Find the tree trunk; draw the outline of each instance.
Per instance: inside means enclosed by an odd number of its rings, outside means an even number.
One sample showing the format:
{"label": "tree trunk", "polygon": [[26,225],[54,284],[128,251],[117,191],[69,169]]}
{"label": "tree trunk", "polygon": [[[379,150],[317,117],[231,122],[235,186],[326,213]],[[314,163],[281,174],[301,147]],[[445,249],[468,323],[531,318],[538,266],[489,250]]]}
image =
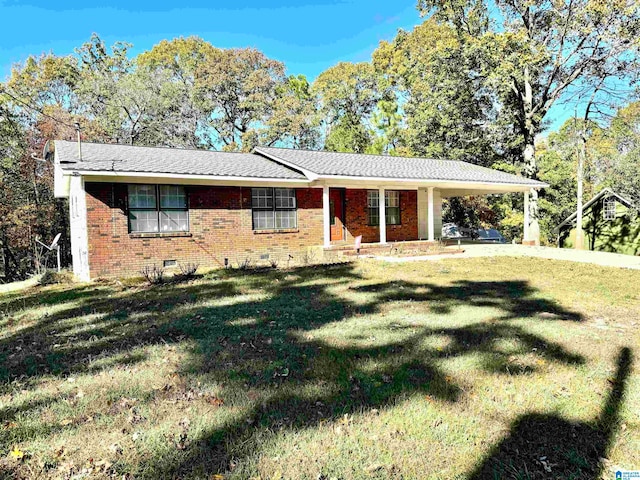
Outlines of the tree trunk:
{"label": "tree trunk", "polygon": [[[533,93],[530,78],[529,67],[524,67],[524,96],[522,99],[523,103],[524,123],[525,130],[524,135],[525,145],[523,158],[524,162],[524,173],[529,178],[535,179],[537,175],[537,165],[535,155],[535,137],[538,131],[537,124],[534,117],[533,98]],[[540,245],[540,233],[538,209],[538,191],[531,188],[529,200],[529,224],[528,228],[529,236],[528,241],[536,245]]]}
{"label": "tree trunk", "polygon": [[[536,245],[540,244],[539,210],[538,207],[538,191],[535,189],[531,189],[529,199],[529,224],[528,228],[529,236],[528,240]],[[534,136],[528,135],[524,152],[524,162],[525,166],[524,171],[525,175],[530,178],[535,178],[537,171],[537,166],[535,156]]]}

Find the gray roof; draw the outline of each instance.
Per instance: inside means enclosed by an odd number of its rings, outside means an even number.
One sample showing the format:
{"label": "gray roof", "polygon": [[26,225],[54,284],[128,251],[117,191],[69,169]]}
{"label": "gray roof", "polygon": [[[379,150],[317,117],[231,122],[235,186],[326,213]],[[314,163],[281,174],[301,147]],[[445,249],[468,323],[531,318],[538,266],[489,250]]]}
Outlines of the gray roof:
{"label": "gray roof", "polygon": [[63,170],[74,170],[126,172],[146,173],[202,175],[280,179],[307,179],[302,173],[252,153],[235,153],[200,150],[108,144],[82,143],[82,161],[78,161],[77,152],[77,142],[55,140],[55,148]]}
{"label": "gray roof", "polygon": [[346,176],[364,178],[414,180],[432,180],[505,184],[538,187],[548,186],[541,182],[461,161],[331,152],[265,147],[256,147],[253,153],[237,153],[157,147],[149,147],[112,144],[82,143],[82,161],[77,160],[77,142],[55,140],[55,147],[62,170],[101,171],[132,173],[146,173],[275,179],[290,180],[311,180],[316,177]]}
{"label": "gray roof", "polygon": [[342,176],[424,180],[469,181],[526,185],[534,187],[544,187],[548,185],[538,181],[461,161],[406,157],[397,157],[378,155],[330,152],[267,147],[258,147],[253,151],[279,159],[289,164],[311,172],[319,176]]}

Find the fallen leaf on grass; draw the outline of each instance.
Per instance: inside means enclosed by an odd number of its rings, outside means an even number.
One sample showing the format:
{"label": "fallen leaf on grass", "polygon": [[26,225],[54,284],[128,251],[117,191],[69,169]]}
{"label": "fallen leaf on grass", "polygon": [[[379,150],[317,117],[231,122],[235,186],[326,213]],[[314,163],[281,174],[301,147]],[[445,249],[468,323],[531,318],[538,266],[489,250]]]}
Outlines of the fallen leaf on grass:
{"label": "fallen leaf on grass", "polygon": [[218,407],[223,405],[224,404],[223,400],[213,395],[207,395],[205,398],[206,402],[210,404],[211,405]]}
{"label": "fallen leaf on grass", "polygon": [[185,417],[178,423],[179,426],[186,430],[188,429],[190,425],[190,421],[189,418]]}
{"label": "fallen leaf on grass", "polygon": [[121,454],[123,453],[123,449],[122,448],[119,444],[115,443],[116,444],[112,444],[109,448],[110,451],[115,454]]}

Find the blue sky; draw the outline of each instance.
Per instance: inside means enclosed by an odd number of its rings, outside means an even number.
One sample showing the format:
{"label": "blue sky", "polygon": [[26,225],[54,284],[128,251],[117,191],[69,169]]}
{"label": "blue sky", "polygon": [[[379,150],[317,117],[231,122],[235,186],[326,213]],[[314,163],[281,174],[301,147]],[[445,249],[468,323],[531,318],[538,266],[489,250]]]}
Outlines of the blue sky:
{"label": "blue sky", "polygon": [[[381,40],[391,40],[399,28],[410,29],[421,22],[414,0],[286,0],[210,1],[201,0],[185,2],[140,2],[120,0],[102,0],[97,7],[87,3],[64,0],[34,0],[28,1],[0,0],[0,15],[3,27],[0,31],[0,78],[7,78],[13,65],[29,56],[51,51],[59,55],[70,54],[96,31],[109,45],[117,41],[126,41],[134,45],[133,54],[149,49],[161,40],[196,34],[220,48],[252,46],[285,63],[290,74],[304,74],[311,80],[328,67],[340,61],[367,61]],[[554,126],[572,113],[558,111],[551,114]]]}

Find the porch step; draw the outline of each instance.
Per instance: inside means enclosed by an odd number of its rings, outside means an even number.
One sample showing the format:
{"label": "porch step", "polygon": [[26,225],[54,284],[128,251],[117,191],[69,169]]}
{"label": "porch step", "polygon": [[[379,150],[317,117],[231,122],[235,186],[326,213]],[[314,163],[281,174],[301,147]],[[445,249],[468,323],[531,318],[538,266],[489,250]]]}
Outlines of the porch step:
{"label": "porch step", "polygon": [[410,249],[407,251],[400,251],[386,252],[379,250],[363,250],[361,249],[359,254],[354,251],[342,251],[340,255],[349,257],[356,256],[365,256],[369,255],[378,256],[411,257],[437,255],[453,255],[463,253],[466,251],[462,249],[450,249],[422,250]]}
{"label": "porch step", "polygon": [[[433,248],[433,247],[441,244],[437,241],[401,241],[399,242],[389,242],[385,244],[373,243],[363,243],[360,248],[361,254],[365,250],[382,250],[401,249],[418,248],[422,247],[425,248],[429,247]],[[348,244],[334,244],[324,250],[326,251],[355,251],[355,245],[352,243]]]}

